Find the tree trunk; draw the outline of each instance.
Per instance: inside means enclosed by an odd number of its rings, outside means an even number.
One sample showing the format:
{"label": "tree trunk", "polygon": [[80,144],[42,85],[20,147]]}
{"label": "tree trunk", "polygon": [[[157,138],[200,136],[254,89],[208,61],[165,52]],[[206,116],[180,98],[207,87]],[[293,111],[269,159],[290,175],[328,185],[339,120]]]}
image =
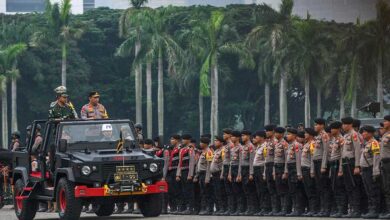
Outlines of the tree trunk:
{"label": "tree trunk", "polygon": [[152,98],[152,65],[150,61],[147,62],[146,73],[146,79],[147,105],[147,136],[148,138],[152,138],[152,131],[153,133],[152,126],[153,126],[152,121]]}
{"label": "tree trunk", "polygon": [[317,115],[316,113],[317,118],[321,118],[322,116],[322,95],[321,88],[320,88],[318,89],[317,90]]}
{"label": "tree trunk", "polygon": [[216,63],[212,65],[211,74],[211,108],[210,127],[210,132],[213,140],[214,136],[218,135],[218,64]]}
{"label": "tree trunk", "polygon": [[354,118],[356,117],[357,110],[356,112],[357,108],[357,90],[356,85],[355,85],[352,92],[352,96],[351,109],[351,117],[355,117]]}
{"label": "tree trunk", "polygon": [[204,132],[204,120],[203,103],[203,97],[199,91],[198,103],[199,105],[199,131],[200,133],[198,134],[202,135]]}
{"label": "tree trunk", "polygon": [[285,126],[287,123],[287,93],[286,95],[287,89],[286,90],[287,84],[287,73],[282,73],[280,80],[279,91],[279,102],[280,120],[280,126]]}
{"label": "tree trunk", "polygon": [[2,148],[7,149],[8,147],[8,125],[8,111],[7,92],[7,84],[5,79],[2,83],[3,84],[2,87],[4,90],[2,93],[1,97],[2,99],[1,104],[2,102]]}
{"label": "tree trunk", "polygon": [[305,97],[305,101],[304,106],[305,106],[304,110],[305,116],[304,115],[305,121],[305,127],[310,127],[310,122],[311,118],[310,113],[310,80],[309,75],[307,72],[305,75],[304,83]]}
{"label": "tree trunk", "polygon": [[[142,71],[141,67],[142,68],[141,64],[135,68],[135,91],[136,111],[136,123],[142,123]],[[138,41],[135,46],[135,56],[138,56],[138,54],[141,48],[141,43]]]}
{"label": "tree trunk", "polygon": [[11,110],[12,114],[11,119],[11,131],[13,132],[18,130],[17,115],[17,82],[16,78],[12,78],[11,85]]}
{"label": "tree trunk", "polygon": [[384,105],[383,98],[383,54],[380,50],[377,62],[377,102],[381,103],[380,104],[380,112],[378,116],[379,118],[382,117],[383,117],[384,112],[384,108],[383,103]]}
{"label": "tree trunk", "polygon": [[66,85],[67,77],[67,47],[66,42],[62,42],[62,59],[61,76],[61,84],[66,87],[67,83]]}
{"label": "tree trunk", "polygon": [[340,120],[345,117],[345,98],[344,91],[340,91]]}
{"label": "tree trunk", "polygon": [[269,82],[265,82],[264,91],[264,102],[265,100],[264,107],[264,125],[266,125],[270,123],[270,86]]}
{"label": "tree trunk", "polygon": [[164,133],[164,100],[163,81],[163,60],[162,51],[160,48],[158,56],[158,133],[160,137],[163,137]]}

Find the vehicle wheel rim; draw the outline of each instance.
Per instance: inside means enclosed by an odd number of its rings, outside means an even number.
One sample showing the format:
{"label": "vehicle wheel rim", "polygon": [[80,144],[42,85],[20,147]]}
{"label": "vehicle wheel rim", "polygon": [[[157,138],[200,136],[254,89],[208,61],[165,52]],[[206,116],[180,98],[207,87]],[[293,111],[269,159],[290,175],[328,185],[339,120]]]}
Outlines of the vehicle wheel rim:
{"label": "vehicle wheel rim", "polygon": [[[20,212],[22,211],[23,205],[23,200],[19,198],[20,199],[15,198],[16,202],[16,206],[17,212],[21,213]],[[21,196],[21,191],[17,190],[15,194],[17,198],[18,197]]]}
{"label": "vehicle wheel rim", "polygon": [[65,212],[66,208],[66,199],[65,190],[62,188],[59,193],[59,200],[60,208],[61,212]]}

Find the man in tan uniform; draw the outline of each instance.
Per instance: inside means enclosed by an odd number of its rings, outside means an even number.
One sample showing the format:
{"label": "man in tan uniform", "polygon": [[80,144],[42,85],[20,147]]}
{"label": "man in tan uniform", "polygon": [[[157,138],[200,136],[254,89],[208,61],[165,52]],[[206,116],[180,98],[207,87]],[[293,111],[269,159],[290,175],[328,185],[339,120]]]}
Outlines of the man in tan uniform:
{"label": "man in tan uniform", "polygon": [[99,103],[100,101],[100,96],[98,92],[94,91],[91,91],[89,95],[89,103],[83,106],[81,110],[81,118],[84,119],[88,120],[95,119],[106,119],[108,118],[108,114],[105,107],[101,104]]}

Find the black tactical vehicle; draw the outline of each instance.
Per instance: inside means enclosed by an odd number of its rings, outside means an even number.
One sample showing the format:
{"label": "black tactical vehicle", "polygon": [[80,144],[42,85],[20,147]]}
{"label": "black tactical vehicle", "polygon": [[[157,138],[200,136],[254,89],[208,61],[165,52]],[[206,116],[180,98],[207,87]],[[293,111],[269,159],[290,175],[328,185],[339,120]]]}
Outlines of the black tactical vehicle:
{"label": "black tactical vehicle", "polygon": [[[34,121],[31,136],[25,152],[15,152],[13,158],[13,176],[15,212],[19,220],[30,220],[34,218],[38,208],[38,202],[43,201],[56,202],[60,219],[67,220],[79,220],[83,203],[91,203],[96,207],[95,212],[97,216],[110,216],[114,210],[114,204],[118,202],[129,202],[134,201],[138,203],[141,213],[146,217],[160,216],[162,205],[162,193],[167,192],[167,182],[161,181],[162,175],[163,161],[142,151],[138,146],[132,122],[128,120],[74,120],[70,121]],[[37,150],[33,151],[34,142],[40,134],[43,140]],[[36,128],[39,124],[42,128],[39,135]]]}

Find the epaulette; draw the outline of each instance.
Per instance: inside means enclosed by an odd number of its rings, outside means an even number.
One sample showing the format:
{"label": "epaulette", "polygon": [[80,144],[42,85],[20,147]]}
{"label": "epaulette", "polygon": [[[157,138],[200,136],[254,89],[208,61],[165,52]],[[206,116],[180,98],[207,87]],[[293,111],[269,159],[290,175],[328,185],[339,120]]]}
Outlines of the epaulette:
{"label": "epaulette", "polygon": [[50,104],[50,108],[53,108],[57,103],[57,101],[52,102]]}

